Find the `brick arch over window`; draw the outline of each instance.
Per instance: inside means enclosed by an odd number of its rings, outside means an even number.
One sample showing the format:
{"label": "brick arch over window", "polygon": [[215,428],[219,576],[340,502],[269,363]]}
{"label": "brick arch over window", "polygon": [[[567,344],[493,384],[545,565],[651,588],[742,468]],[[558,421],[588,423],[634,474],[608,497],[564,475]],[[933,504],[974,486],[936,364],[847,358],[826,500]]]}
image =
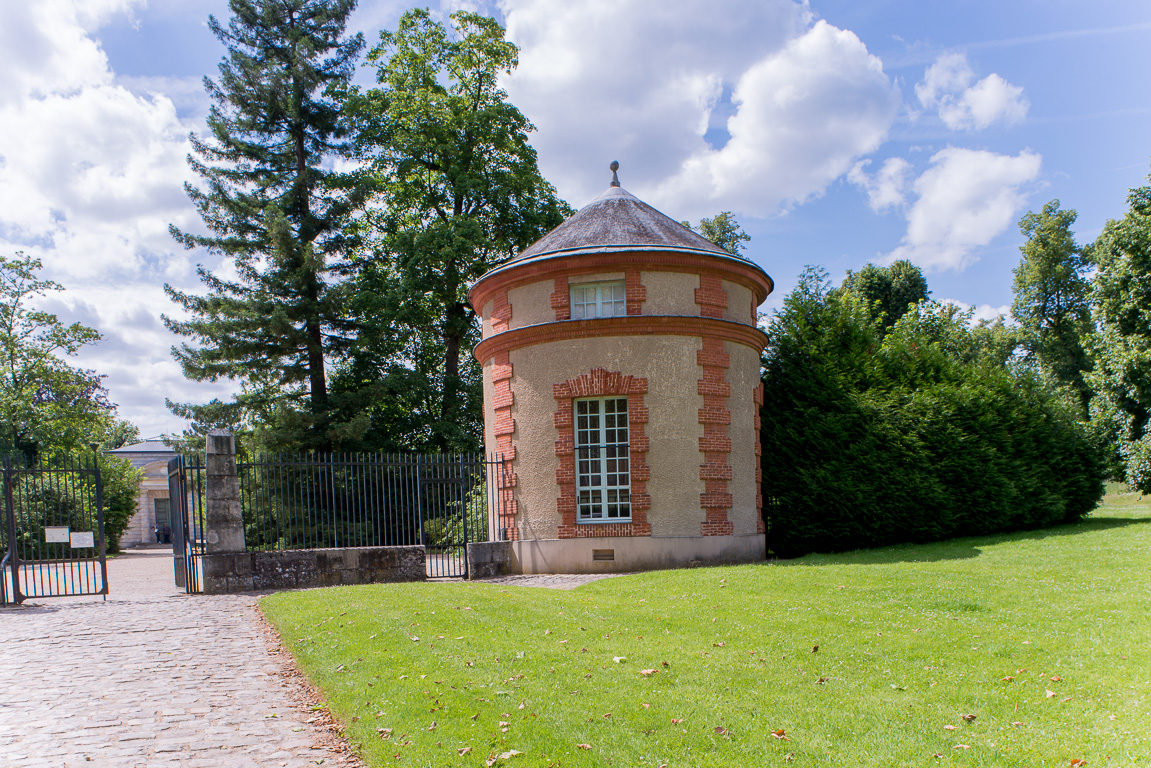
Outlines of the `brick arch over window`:
{"label": "brick arch over window", "polygon": [[[647,379],[629,376],[597,367],[588,373],[553,385],[553,393],[557,403],[553,421],[560,435],[555,444],[555,453],[559,460],[556,477],[561,492],[556,502],[559,517],[558,538],[614,536],[651,536],[651,527],[646,518],[651,503],[645,487],[651,473],[645,458],[650,444],[644,430],[649,416],[643,400],[648,388]],[[578,397],[628,396],[629,450],[631,474],[631,523],[620,523],[577,525],[576,520],[577,507],[573,400]]]}

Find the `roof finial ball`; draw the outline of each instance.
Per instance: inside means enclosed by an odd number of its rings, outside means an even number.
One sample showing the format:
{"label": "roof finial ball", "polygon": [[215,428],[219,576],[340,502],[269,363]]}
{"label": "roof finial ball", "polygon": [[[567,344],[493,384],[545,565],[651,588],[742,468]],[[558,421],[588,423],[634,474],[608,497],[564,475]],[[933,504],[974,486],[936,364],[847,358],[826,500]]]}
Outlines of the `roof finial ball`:
{"label": "roof finial ball", "polygon": [[619,167],[618,161],[612,161],[609,167],[612,172],[612,178],[610,186],[615,187],[619,187],[621,186],[616,172],[618,171]]}

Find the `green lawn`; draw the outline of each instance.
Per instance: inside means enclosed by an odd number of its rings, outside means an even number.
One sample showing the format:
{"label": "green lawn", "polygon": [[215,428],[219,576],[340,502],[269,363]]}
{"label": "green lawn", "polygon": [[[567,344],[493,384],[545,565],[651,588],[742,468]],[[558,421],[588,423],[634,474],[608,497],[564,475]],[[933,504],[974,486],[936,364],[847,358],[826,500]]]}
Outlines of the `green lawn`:
{"label": "green lawn", "polygon": [[769,564],[647,573],[600,581],[571,592],[462,583],[365,586],[278,594],[263,599],[263,608],[304,670],[323,690],[334,715],[370,765],[649,766],[904,766],[908,765],[1053,766],[1151,766],[1151,497],[1113,493],[1086,523],[1036,532],[882,549]]}

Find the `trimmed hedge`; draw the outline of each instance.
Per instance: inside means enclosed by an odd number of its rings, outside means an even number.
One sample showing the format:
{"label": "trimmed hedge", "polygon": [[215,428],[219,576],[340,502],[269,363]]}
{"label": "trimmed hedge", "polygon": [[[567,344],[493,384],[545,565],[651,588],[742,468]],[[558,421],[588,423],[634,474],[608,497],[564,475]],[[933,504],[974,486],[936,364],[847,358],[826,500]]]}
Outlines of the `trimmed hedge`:
{"label": "trimmed hedge", "polygon": [[1102,494],[1105,469],[1101,449],[1078,415],[1072,398],[1034,370],[1002,363],[994,350],[983,349],[984,338],[968,329],[968,316],[938,305],[922,304],[905,314],[888,334],[853,297],[829,292],[823,275],[809,270],[768,329],[771,340],[764,361],[765,406],[762,411],[762,481],[770,551],[782,557],[1043,527],[1075,520],[1093,510]]}

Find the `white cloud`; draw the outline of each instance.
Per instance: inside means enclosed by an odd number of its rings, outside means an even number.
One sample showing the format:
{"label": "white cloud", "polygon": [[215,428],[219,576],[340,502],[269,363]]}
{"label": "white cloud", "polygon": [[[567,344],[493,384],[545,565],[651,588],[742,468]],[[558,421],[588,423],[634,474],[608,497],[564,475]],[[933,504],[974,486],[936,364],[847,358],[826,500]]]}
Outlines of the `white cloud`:
{"label": "white cloud", "polygon": [[924,78],[915,88],[918,99],[924,108],[937,110],[941,120],[952,130],[973,130],[984,129],[999,121],[1009,124],[1018,123],[1026,117],[1029,104],[1023,97],[1023,89],[1009,83],[997,74],[992,74],[975,83],[975,75],[963,53],[942,54],[926,71]]}
{"label": "white cloud", "polygon": [[881,168],[873,175],[868,175],[865,169],[871,160],[858,161],[848,173],[848,180],[864,189],[868,195],[870,207],[877,212],[903,205],[911,166],[904,158],[893,157],[886,160]]}
{"label": "white cloud", "polygon": [[[159,288],[166,281],[184,287],[197,286],[188,256],[168,236],[168,223],[198,229],[198,219],[181,186],[192,175],[186,164],[189,128],[202,117],[202,109],[187,109],[184,118],[164,91],[174,81],[118,80],[94,34],[99,27],[142,6],[140,0],[38,0],[32,2],[0,0],[5,21],[0,27],[0,44],[7,56],[0,74],[0,252],[24,251],[42,258],[46,275],[67,286],[67,292],[45,300],[66,322],[79,321],[101,330],[106,341],[85,351],[78,362],[106,375],[112,400],[121,404],[121,414],[137,422],[149,434],[178,428],[178,422],[164,409],[163,398],[207,400],[221,389],[185,382],[167,350],[177,340],[162,327],[158,314],[175,309]],[[188,103],[193,103],[188,82],[178,89]]]}
{"label": "white cloud", "polygon": [[[608,161],[620,159],[623,186],[679,217],[705,215],[723,209],[763,217],[818,194],[885,138],[899,106],[898,93],[879,62],[854,34],[813,18],[806,5],[788,0],[731,0],[722,4],[700,0],[671,4],[655,0],[624,3],[603,0],[575,4],[551,0],[502,0],[509,38],[521,46],[520,69],[506,82],[511,98],[540,129],[534,138],[543,171],[575,205],[582,204],[606,187]],[[704,138],[709,129],[720,138],[713,147]]]}
{"label": "white cloud", "polygon": [[901,245],[888,255],[888,260],[907,259],[929,271],[949,269],[961,270],[976,260],[975,249],[986,246],[1015,220],[1026,199],[1024,186],[1036,178],[1040,168],[1041,156],[1026,150],[1015,156],[1001,155],[987,151],[948,147],[931,157],[931,165],[912,185],[917,198],[908,212],[908,229]]}
{"label": "white cloud", "polygon": [[973,325],[981,321],[992,321],[1001,318],[1007,323],[1011,323],[1010,305],[995,306],[988,304],[973,305],[954,299],[942,299],[938,302],[943,305],[954,305],[964,312],[973,311],[971,321]]}

